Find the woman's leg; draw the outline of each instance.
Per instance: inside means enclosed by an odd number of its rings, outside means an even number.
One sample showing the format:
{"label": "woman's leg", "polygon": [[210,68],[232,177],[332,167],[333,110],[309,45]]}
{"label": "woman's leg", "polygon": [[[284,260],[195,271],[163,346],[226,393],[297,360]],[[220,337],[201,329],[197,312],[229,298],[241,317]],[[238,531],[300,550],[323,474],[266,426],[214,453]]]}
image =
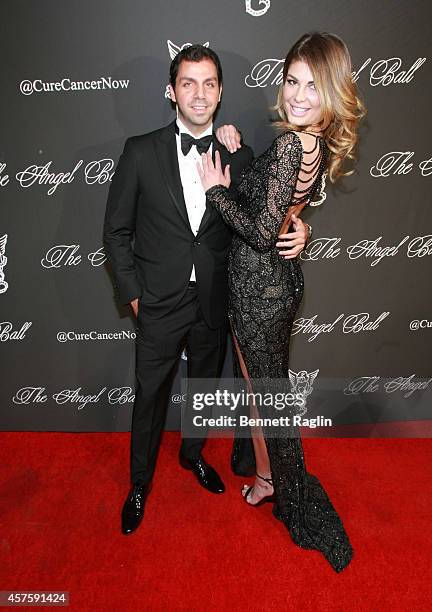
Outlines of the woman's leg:
{"label": "woman's leg", "polygon": [[[254,448],[257,474],[267,479],[271,479],[271,471],[269,458],[264,437],[260,426],[251,427],[253,443]],[[256,478],[251,492],[248,496],[246,501],[252,505],[257,504],[263,497],[273,494],[273,486],[261,479]],[[233,340],[240,366],[242,374],[247,383],[249,393],[253,392],[248,372],[236,337],[233,328],[231,327]],[[250,416],[253,418],[259,418],[259,414],[253,399],[250,405]],[[244,485],[242,493],[244,495],[249,487],[248,485]]]}

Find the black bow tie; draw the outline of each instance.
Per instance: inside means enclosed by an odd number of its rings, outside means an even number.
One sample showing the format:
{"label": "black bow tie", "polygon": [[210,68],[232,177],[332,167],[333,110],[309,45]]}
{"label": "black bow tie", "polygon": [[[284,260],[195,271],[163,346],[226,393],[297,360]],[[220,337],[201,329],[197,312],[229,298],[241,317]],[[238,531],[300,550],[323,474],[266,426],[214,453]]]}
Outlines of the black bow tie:
{"label": "black bow tie", "polygon": [[185,133],[181,133],[181,148],[184,155],[188,154],[192,146],[195,145],[199,154],[205,153],[209,148],[212,141],[213,136],[211,134],[200,138],[196,139],[189,134]]}

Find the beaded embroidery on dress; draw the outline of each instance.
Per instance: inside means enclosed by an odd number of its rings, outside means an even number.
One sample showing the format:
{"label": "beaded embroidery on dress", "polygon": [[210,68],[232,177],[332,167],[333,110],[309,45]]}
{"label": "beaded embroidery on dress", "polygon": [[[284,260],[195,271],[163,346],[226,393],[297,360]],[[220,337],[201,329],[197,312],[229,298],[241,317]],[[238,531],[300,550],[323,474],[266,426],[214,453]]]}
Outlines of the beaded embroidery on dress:
{"label": "beaded embroidery on dress", "polygon": [[[242,174],[235,200],[227,188],[217,185],[206,191],[207,199],[220,213],[225,221],[234,231],[229,257],[229,319],[251,380],[288,378],[289,346],[292,325],[303,294],[304,284],[303,274],[297,258],[286,260],[279,255],[275,243],[290,204],[297,204],[307,199],[309,204],[317,193],[324,202],[323,179],[328,151],[324,140],[317,135],[314,149],[304,152],[311,154],[310,161],[305,164],[301,139],[295,132],[289,131],[277,137],[267,151],[257,158]],[[285,524],[294,542],[300,547],[320,550],[338,573],[349,564],[353,554],[352,548],[342,523],[318,479],[306,470],[300,435],[275,438],[267,435],[264,427],[263,432],[269,456],[276,500],[272,513]],[[252,452],[252,444],[246,445],[237,436],[234,441],[233,461],[243,461],[248,448]],[[238,359],[234,351],[236,376],[241,377]]]}

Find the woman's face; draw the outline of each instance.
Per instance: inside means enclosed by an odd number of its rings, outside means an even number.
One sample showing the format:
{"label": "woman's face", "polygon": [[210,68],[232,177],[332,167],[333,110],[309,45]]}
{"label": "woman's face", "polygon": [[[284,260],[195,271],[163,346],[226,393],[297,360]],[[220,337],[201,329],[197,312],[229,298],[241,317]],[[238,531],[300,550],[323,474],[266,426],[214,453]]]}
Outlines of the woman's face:
{"label": "woman's face", "polygon": [[283,88],[283,96],[284,108],[289,122],[294,125],[304,127],[318,123],[321,118],[322,113],[320,100],[314,83],[312,74],[307,63],[297,59],[290,64],[287,75]]}

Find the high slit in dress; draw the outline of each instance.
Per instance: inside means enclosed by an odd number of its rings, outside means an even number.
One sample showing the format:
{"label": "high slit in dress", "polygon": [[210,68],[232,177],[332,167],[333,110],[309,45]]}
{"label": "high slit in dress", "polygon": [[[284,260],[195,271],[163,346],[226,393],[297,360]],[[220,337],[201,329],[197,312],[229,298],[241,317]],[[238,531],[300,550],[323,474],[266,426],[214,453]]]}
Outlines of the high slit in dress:
{"label": "high slit in dress", "polygon": [[[229,283],[229,319],[250,379],[287,379],[289,366],[289,344],[292,325],[303,294],[304,282],[302,271],[297,258],[285,259],[280,256],[275,245],[289,206],[313,199],[317,192],[326,166],[328,151],[324,138],[315,135],[315,144],[311,150],[304,150],[299,135],[292,131],[287,131],[276,138],[271,146],[242,173],[235,199],[227,188],[217,185],[206,191],[207,198],[219,212],[226,223],[234,230],[228,265]],[[319,550],[338,573],[350,563],[353,551],[341,520],[317,477],[307,472],[300,434],[274,437],[267,434],[264,426],[263,433],[270,462],[275,498],[273,514],[286,525],[294,542],[300,547]],[[237,456],[253,446],[242,445],[237,435],[234,440],[233,454]],[[235,355],[236,375],[241,376],[238,360]]]}

